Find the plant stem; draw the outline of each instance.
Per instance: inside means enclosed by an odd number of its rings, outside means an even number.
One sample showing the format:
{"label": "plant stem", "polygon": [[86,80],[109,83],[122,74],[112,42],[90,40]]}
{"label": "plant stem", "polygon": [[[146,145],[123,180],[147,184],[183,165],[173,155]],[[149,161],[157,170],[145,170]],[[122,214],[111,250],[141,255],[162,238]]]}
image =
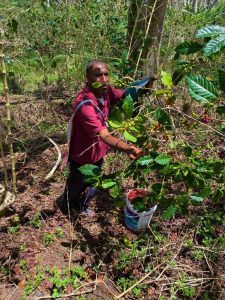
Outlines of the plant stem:
{"label": "plant stem", "polygon": [[7,135],[10,153],[11,170],[12,174],[13,184],[13,189],[14,195],[16,192],[16,181],[15,162],[14,157],[12,140],[11,123],[11,116],[10,105],[10,101],[8,93],[8,87],[6,73],[6,69],[4,60],[3,45],[4,44],[3,41],[0,41],[0,58],[1,72],[3,84],[3,89],[6,102],[5,107],[6,105],[7,123]]}

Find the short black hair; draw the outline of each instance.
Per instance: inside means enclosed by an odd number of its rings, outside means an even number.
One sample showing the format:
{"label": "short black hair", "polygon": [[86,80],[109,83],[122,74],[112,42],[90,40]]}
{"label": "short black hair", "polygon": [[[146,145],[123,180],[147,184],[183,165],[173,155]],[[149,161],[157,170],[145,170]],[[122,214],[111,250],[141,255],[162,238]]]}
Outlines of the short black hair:
{"label": "short black hair", "polygon": [[92,70],[94,64],[106,64],[106,63],[97,59],[92,59],[94,60],[89,61],[86,67],[86,76],[89,76]]}

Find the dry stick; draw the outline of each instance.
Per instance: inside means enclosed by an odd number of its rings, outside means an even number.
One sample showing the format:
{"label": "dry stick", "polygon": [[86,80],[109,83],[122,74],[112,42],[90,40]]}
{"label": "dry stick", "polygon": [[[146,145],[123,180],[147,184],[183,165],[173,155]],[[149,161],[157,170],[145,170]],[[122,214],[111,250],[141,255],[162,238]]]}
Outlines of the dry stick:
{"label": "dry stick", "polygon": [[0,151],[2,159],[3,165],[4,177],[4,181],[6,189],[7,189],[8,185],[8,181],[7,168],[5,160],[4,152],[3,147],[2,138],[0,134]]}
{"label": "dry stick", "polygon": [[162,263],[154,268],[154,269],[150,271],[144,276],[129,288],[119,295],[114,298],[116,299],[120,299],[129,292],[143,281],[155,271],[164,264],[164,262]]}
{"label": "dry stick", "polygon": [[144,44],[149,32],[150,26],[152,20],[153,14],[154,14],[157,1],[158,0],[155,0],[154,4],[152,8],[152,10],[148,23],[145,35],[143,41],[141,49],[139,54],[138,59],[135,70],[134,74],[134,78],[135,78],[137,71],[137,70],[139,66],[140,60],[142,55]]}
{"label": "dry stick", "polygon": [[45,180],[49,180],[51,178],[58,167],[62,159],[62,155],[60,150],[56,143],[50,138],[48,138],[50,142],[54,145],[58,153],[58,156],[57,161],[53,168],[52,169],[45,178]]}
{"label": "dry stick", "polygon": [[[50,299],[54,299],[61,298],[65,299],[67,297],[78,296],[84,294],[93,292],[96,288],[91,289],[81,292],[77,292],[76,294],[76,291],[88,285],[92,284],[96,284],[96,282],[95,280],[94,282],[90,282],[83,285],[77,288],[74,293],[66,294],[57,296],[53,296],[55,297],[48,295],[50,296],[42,296],[35,299],[35,300]],[[100,282],[97,282],[98,283],[102,283],[102,281],[98,281]]]}
{"label": "dry stick", "polygon": [[11,117],[10,104],[10,100],[8,94],[8,87],[6,75],[6,69],[4,60],[3,47],[3,43],[1,40],[0,45],[0,54],[1,70],[3,85],[4,97],[5,95],[6,102],[5,107],[6,105],[7,121],[7,130],[8,138],[10,153],[11,170],[12,174],[13,184],[13,191],[15,195],[16,193],[16,181],[15,162],[14,157],[12,140],[11,123]]}
{"label": "dry stick", "polygon": [[[157,269],[163,265],[164,263],[164,262],[162,263],[157,266],[152,270],[149,272],[138,281],[125,291],[119,295],[114,298],[116,299],[120,299],[126,294],[129,292],[139,284],[143,281],[152,273]],[[157,280],[162,276],[165,271],[169,268],[170,264],[167,264],[166,266],[159,275],[156,279]],[[183,245],[183,243],[182,242],[177,252],[173,258],[172,259],[170,263],[175,260]]]}

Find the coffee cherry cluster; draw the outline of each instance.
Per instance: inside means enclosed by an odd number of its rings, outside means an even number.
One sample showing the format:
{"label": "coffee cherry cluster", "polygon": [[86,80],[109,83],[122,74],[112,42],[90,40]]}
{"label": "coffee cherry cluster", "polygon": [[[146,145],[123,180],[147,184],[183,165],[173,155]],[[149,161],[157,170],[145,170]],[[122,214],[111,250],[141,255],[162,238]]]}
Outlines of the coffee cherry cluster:
{"label": "coffee cherry cluster", "polygon": [[202,116],[201,121],[201,122],[205,123],[209,123],[213,120],[212,119],[209,114],[206,113]]}
{"label": "coffee cherry cluster", "polygon": [[145,197],[147,192],[144,190],[140,189],[136,189],[131,191],[130,191],[128,195],[128,198],[130,201],[137,198],[144,197]]}

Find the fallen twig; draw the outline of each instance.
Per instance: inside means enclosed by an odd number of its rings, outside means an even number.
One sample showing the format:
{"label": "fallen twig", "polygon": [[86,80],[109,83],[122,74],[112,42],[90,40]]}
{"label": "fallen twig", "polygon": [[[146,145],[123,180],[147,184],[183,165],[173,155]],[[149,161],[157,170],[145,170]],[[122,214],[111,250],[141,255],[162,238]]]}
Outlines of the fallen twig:
{"label": "fallen twig", "polygon": [[164,264],[164,262],[162,263],[154,268],[154,269],[148,272],[148,273],[135,283],[129,288],[119,295],[114,297],[116,298],[114,299],[120,299],[126,294],[129,292],[143,281],[148,277],[149,277],[151,273],[152,273]]}
{"label": "fallen twig", "polygon": [[58,156],[57,161],[53,168],[52,169],[45,178],[45,180],[49,180],[51,178],[58,167],[62,159],[62,155],[60,150],[56,143],[50,138],[48,138],[50,142],[54,145],[58,153]]}
{"label": "fallen twig", "polygon": [[[98,281],[96,284],[96,281],[92,281],[94,282],[90,282],[83,285],[77,288],[73,293],[60,295],[58,296],[54,296],[54,297],[50,295],[46,296],[42,296],[35,299],[35,300],[50,299],[54,299],[61,298],[65,299],[66,297],[79,296],[83,294],[85,294],[93,292],[95,290],[98,283],[102,283],[102,281]],[[90,284],[94,284],[94,288],[81,292],[75,292],[77,291],[82,288],[83,288],[88,285],[92,285]]]}

